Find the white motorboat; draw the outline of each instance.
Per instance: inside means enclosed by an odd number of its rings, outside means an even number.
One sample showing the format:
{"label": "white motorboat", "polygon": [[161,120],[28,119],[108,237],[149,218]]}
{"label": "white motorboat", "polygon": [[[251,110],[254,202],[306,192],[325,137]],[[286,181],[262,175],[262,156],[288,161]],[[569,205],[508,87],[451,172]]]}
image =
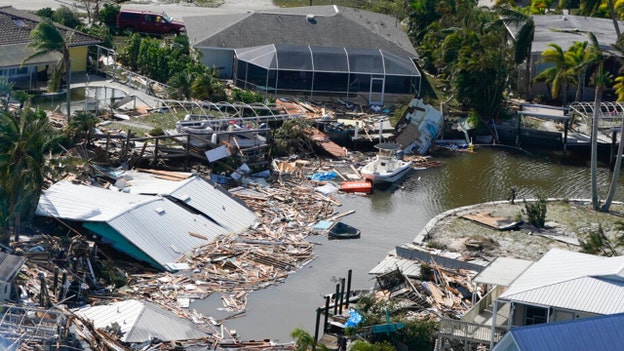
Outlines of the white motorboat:
{"label": "white motorboat", "polygon": [[386,183],[391,183],[396,182],[412,170],[413,166],[413,161],[403,161],[399,156],[400,144],[392,143],[380,143],[375,146],[379,151],[374,160],[364,166],[360,171],[363,177],[370,180],[373,184]]}

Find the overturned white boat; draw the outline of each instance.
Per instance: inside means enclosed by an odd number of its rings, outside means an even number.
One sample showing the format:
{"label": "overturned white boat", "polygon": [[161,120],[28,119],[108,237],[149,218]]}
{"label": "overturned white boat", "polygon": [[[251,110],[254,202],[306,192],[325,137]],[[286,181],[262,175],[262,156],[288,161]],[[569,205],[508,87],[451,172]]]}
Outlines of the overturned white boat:
{"label": "overturned white boat", "polygon": [[399,152],[401,148],[400,144],[392,143],[381,143],[374,146],[380,151],[374,160],[364,166],[360,171],[363,177],[370,180],[373,184],[388,183],[396,182],[411,171],[413,167],[413,161],[403,161],[399,156]]}

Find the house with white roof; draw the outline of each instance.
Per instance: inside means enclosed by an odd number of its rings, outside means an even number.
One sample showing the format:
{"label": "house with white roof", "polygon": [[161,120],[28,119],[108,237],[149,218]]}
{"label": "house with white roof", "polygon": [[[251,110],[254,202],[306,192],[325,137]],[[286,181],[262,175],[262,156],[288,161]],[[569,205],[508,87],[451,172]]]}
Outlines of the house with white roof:
{"label": "house with white roof", "polygon": [[509,330],[513,328],[556,322],[578,320],[583,318],[624,313],[624,256],[612,257],[604,257],[552,248],[537,262],[499,257],[473,278],[473,283],[485,286],[488,293],[473,305],[472,309],[465,313],[461,320],[441,320],[439,335],[440,339],[460,340],[466,343],[490,343],[490,348],[500,341]]}
{"label": "house with white roof", "polygon": [[211,243],[221,236],[238,233],[250,227],[256,221],[256,214],[241,201],[236,199],[220,186],[207,179],[194,175],[180,181],[167,180],[145,173],[129,171],[118,177],[117,185],[108,189],[100,187],[75,184],[65,181],[54,184],[41,195],[36,213],[37,215],[79,222],[103,241],[138,260],[143,261],[161,270],[174,271],[184,267],[178,263],[180,258],[197,247]]}

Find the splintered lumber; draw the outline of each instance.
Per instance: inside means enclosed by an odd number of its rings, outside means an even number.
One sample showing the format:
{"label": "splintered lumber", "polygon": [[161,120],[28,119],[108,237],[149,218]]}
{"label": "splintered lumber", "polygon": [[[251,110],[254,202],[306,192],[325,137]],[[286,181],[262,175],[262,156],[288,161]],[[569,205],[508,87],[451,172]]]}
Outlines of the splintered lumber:
{"label": "splintered lumber", "polygon": [[190,234],[191,236],[205,240],[209,240],[208,237],[205,236],[197,233],[191,232],[189,232],[189,236]]}

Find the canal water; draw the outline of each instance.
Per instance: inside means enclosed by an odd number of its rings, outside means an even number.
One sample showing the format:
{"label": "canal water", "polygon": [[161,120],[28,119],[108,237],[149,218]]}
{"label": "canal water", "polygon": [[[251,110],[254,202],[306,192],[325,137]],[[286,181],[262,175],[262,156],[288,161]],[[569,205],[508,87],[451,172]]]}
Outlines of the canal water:
{"label": "canal water", "polygon": [[[369,289],[373,283],[368,273],[395,246],[412,241],[430,219],[449,209],[483,202],[507,199],[513,186],[517,191],[516,200],[539,196],[565,198],[591,198],[588,155],[569,155],[563,164],[559,155],[537,155],[506,147],[477,146],[474,153],[456,152],[450,151],[436,154],[434,159],[445,163],[442,167],[412,172],[396,188],[377,190],[370,196],[343,194],[336,195],[342,206],[337,208],[338,212],[356,210],[354,214],[344,217],[343,221],[362,230],[361,239],[338,241],[319,236],[310,239],[317,244],[315,251],[317,258],[308,265],[286,279],[284,283],[250,293],[246,312],[241,316],[229,319],[224,326],[236,330],[242,340],[270,339],[281,342],[291,342],[290,333],[296,328],[302,328],[314,336],[317,307],[325,306],[324,294],[335,292],[336,285],[352,270],[352,289]],[[213,294],[207,299],[194,302],[191,307],[202,313],[220,319],[229,316],[218,308],[222,307],[219,294]],[[602,164],[598,178],[601,199],[605,198],[611,177],[609,170]],[[624,186],[620,178],[615,200],[622,201],[624,197]]]}

